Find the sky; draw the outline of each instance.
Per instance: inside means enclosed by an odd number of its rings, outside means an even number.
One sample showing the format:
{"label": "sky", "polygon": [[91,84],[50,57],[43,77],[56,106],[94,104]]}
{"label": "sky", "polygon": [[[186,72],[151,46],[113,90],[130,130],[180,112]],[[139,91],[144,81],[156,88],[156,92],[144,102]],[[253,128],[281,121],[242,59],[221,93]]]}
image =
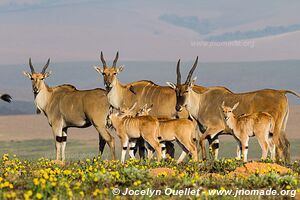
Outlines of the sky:
{"label": "sky", "polygon": [[228,0],[209,1],[205,0],[189,0],[185,1],[179,0],[152,1],[132,0],[125,1],[121,0],[106,1],[102,0],[0,0],[0,65],[11,64],[20,64],[27,63],[29,57],[38,62],[45,62],[48,57],[57,62],[82,61],[91,61],[98,60],[100,51],[104,52],[105,57],[109,60],[113,59],[116,51],[120,51],[120,59],[124,60],[139,61],[157,60],[164,61],[175,61],[179,58],[186,60],[193,60],[197,55],[202,62],[227,62],[271,60],[300,60],[300,47],[300,1],[296,0],[285,1],[277,0],[254,0],[250,1]]}

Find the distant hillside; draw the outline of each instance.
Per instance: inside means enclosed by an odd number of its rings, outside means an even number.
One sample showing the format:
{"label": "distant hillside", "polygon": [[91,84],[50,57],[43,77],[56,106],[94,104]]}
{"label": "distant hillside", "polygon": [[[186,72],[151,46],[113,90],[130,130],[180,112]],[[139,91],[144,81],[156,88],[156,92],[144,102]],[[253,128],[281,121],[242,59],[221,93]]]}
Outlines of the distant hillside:
{"label": "distant hillside", "polygon": [[7,102],[0,101],[0,115],[18,115],[27,114],[31,114],[35,113],[35,107],[34,103],[30,102],[22,101],[14,101],[14,99],[11,103],[7,103]]}

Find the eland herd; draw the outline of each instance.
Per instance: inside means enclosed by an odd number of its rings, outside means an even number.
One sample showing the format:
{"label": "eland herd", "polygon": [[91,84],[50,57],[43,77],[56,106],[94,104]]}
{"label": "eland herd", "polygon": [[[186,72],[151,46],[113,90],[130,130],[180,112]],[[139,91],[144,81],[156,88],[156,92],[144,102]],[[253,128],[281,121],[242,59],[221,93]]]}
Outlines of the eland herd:
{"label": "eland herd", "polygon": [[[47,70],[50,62],[49,58],[41,72],[36,72],[30,58],[29,65],[31,73],[24,72],[25,76],[31,80],[35,103],[38,113],[43,112],[47,118],[53,132],[55,143],[57,161],[64,161],[67,138],[67,131],[69,127],[85,128],[93,125],[99,133],[99,149],[101,156],[107,142],[111,152],[112,159],[116,159],[115,154],[115,140],[112,133],[115,131],[121,142],[121,162],[125,162],[126,153],[129,146],[129,156],[134,159],[138,149],[140,157],[144,159],[147,152],[147,159],[151,159],[155,151],[158,162],[168,154],[174,158],[174,146],[172,142],[176,141],[182,149],[182,153],[177,162],[182,162],[187,154],[190,154],[193,160],[198,160],[198,153],[201,147],[202,159],[207,159],[205,144],[205,140],[208,140],[214,159],[218,159],[219,141],[219,135],[230,134],[237,140],[237,157],[247,161],[248,143],[249,137],[256,136],[262,149],[262,159],[266,159],[269,150],[273,159],[290,160],[290,144],[287,139],[285,131],[289,113],[287,93],[300,97],[296,92],[289,90],[280,90],[266,89],[243,93],[234,93],[225,87],[206,87],[195,85],[196,79],[192,77],[198,61],[197,57],[184,83],[181,82],[180,59],[177,64],[177,83],[167,82],[167,86],[160,86],[148,80],[144,80],[123,84],[119,81],[117,75],[124,70],[124,66],[117,67],[118,52],[111,67],[107,66],[102,51],[100,57],[103,66],[95,66],[96,71],[103,77],[105,89],[78,90],[74,86],[67,84],[51,87],[46,84],[45,79],[52,73]],[[0,98],[5,101],[10,102],[12,97],[4,93]]]}

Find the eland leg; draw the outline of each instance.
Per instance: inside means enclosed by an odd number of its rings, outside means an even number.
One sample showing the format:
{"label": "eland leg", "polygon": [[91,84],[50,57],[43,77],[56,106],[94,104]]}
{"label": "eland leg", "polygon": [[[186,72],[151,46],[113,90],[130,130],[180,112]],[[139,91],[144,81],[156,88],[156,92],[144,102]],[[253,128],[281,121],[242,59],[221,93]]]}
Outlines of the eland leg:
{"label": "eland leg", "polygon": [[121,142],[122,149],[121,156],[121,163],[125,164],[123,163],[125,163],[126,154],[128,146],[129,141],[128,137],[122,137],[120,138]]}
{"label": "eland leg", "polygon": [[132,139],[130,140],[129,141],[129,154],[132,159],[135,159],[134,151],[137,143],[137,140],[136,139]]}
{"label": "eland leg", "polygon": [[268,133],[268,137],[267,135],[266,139],[268,143],[268,151],[270,151],[271,157],[271,158],[274,162],[275,158],[276,149],[275,151],[275,145],[273,141],[273,136],[272,138],[273,134],[272,133]]}
{"label": "eland leg", "polygon": [[150,151],[151,148],[151,153],[148,157],[148,159],[151,159],[154,152],[155,150],[156,152],[158,162],[159,161],[160,161],[162,157],[161,146],[158,140],[153,137],[148,137],[150,138],[144,138],[147,143],[150,147],[148,147]]}
{"label": "eland leg", "polygon": [[176,137],[176,140],[179,145],[185,152],[186,153],[190,153],[188,154],[192,156],[193,161],[197,161],[198,159],[198,153],[196,145],[194,141],[195,141],[195,138],[192,138],[194,134],[193,132],[188,133],[187,131],[186,134],[181,134],[183,135],[178,134]]}
{"label": "eland leg", "polygon": [[[205,160],[206,160],[206,154],[205,143],[205,139],[207,139],[210,141],[208,142],[213,142],[215,136],[223,130],[216,128],[208,128],[205,132],[200,138],[199,141],[202,152],[202,159]],[[213,148],[217,149],[219,148],[219,145],[214,145],[216,146]],[[217,141],[216,144],[220,144],[218,142],[220,141]],[[219,156],[217,155],[215,156],[215,160],[217,158],[216,156]],[[213,149],[211,146],[212,150],[213,150]],[[218,150],[217,151],[218,153]]]}
{"label": "eland leg", "polygon": [[237,150],[236,151],[237,155],[236,159],[239,160],[241,159],[241,155],[242,147],[241,141],[236,137],[233,135],[235,139],[238,144],[237,145]]}
{"label": "eland leg", "polygon": [[242,145],[242,151],[243,161],[246,162],[247,162],[248,152],[248,147],[249,137],[245,138],[244,137],[241,141]]}
{"label": "eland leg", "polygon": [[177,163],[181,163],[183,161],[187,154],[187,152],[183,150],[180,156],[177,161]]}
{"label": "eland leg", "polygon": [[106,143],[106,142],[99,133],[98,136],[99,134],[99,152],[100,156],[102,156]]}
{"label": "eland leg", "polygon": [[62,132],[62,145],[61,143],[62,147],[62,161],[65,161],[65,151],[67,140],[67,128],[64,128]]}
{"label": "eland leg", "polygon": [[139,155],[141,159],[144,159],[145,157],[146,152],[145,143],[144,139],[141,137],[137,139],[137,145],[136,145],[134,150],[134,154],[136,154],[137,150],[139,150]]}
{"label": "eland leg", "polygon": [[146,141],[145,140],[145,145],[147,152],[147,159],[150,160],[152,159],[154,151],[151,145]]}
{"label": "eland leg", "polygon": [[212,141],[211,146],[212,150],[212,154],[215,161],[216,160],[218,159],[219,151],[219,140],[217,137],[216,139]]}
{"label": "eland leg", "polygon": [[53,124],[52,127],[52,129],[55,141],[56,155],[56,161],[60,161],[62,157],[62,144],[64,139],[63,134],[63,133],[61,125]]}
{"label": "eland leg", "polygon": [[266,139],[266,137],[269,137],[265,135],[269,133],[267,132],[266,134],[262,132],[261,131],[258,135],[257,133],[257,139],[260,146],[262,150],[262,154],[261,159],[264,160],[267,158],[268,150],[269,146],[268,148],[268,143]]}
{"label": "eland leg", "polygon": [[276,152],[274,143],[271,141],[270,140],[268,147],[269,145],[269,150],[271,155],[271,159],[274,160],[275,160],[275,152]]}
{"label": "eland leg", "polygon": [[182,162],[184,159],[186,155],[186,154],[191,153],[192,155],[192,157],[193,161],[197,161],[198,159],[197,150],[195,144],[193,144],[190,140],[189,138],[189,140],[185,140],[185,138],[180,138],[183,140],[178,140],[178,139],[176,140],[178,144],[182,149],[183,150],[182,153],[179,158],[177,162],[178,163]]}
{"label": "eland leg", "polygon": [[166,149],[166,153],[170,155],[171,158],[174,158],[175,154],[175,150],[174,145],[172,142],[168,141],[165,142]]}
{"label": "eland leg", "polygon": [[164,158],[165,160],[166,156],[166,147],[165,142],[159,142],[161,143],[162,151],[162,158]]}
{"label": "eland leg", "polygon": [[[103,139],[104,139],[110,148],[112,159],[114,160],[116,159],[115,154],[115,141],[113,136],[112,138],[112,136],[107,130],[105,126],[100,126],[94,125],[94,126]],[[100,151],[101,155],[103,153],[103,149],[101,153]],[[103,147],[104,149],[104,144]]]}
{"label": "eland leg", "polygon": [[239,160],[241,159],[241,156],[242,146],[243,145],[239,144],[238,143],[236,152],[237,154],[236,159]]}

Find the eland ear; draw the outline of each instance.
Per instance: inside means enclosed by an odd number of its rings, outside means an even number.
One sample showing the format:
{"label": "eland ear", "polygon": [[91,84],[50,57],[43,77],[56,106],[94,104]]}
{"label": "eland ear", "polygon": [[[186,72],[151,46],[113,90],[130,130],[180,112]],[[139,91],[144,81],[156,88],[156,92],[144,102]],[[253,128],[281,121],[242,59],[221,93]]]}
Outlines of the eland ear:
{"label": "eland ear", "polygon": [[46,78],[50,76],[52,72],[53,71],[49,71],[44,73],[44,78]]}
{"label": "eland ear", "polygon": [[149,108],[145,111],[148,113],[153,109],[151,108]]}
{"label": "eland ear", "polygon": [[29,78],[30,80],[31,78],[31,74],[25,71],[23,71],[23,75]]}
{"label": "eland ear", "polygon": [[238,101],[233,107],[232,110],[234,110],[238,107],[239,103]]}
{"label": "eland ear", "polygon": [[142,109],[146,109],[148,105],[147,106],[147,102],[142,108]]}
{"label": "eland ear", "polygon": [[148,114],[152,109],[154,104],[151,104],[146,111],[147,111]]}
{"label": "eland ear", "polygon": [[102,74],[104,72],[103,68],[96,66],[94,66],[94,69],[100,74]]}
{"label": "eland ear", "polygon": [[190,81],[189,86],[192,87],[194,86],[197,79],[197,77],[195,77],[191,80],[193,81]]}
{"label": "eland ear", "polygon": [[225,106],[225,102],[223,101],[221,105],[221,107],[224,111]]}
{"label": "eland ear", "polygon": [[167,85],[173,89],[176,89],[176,85],[174,83],[170,82],[166,82]]}
{"label": "eland ear", "polygon": [[121,65],[121,66],[117,68],[117,73],[122,72],[124,69],[125,65]]}

